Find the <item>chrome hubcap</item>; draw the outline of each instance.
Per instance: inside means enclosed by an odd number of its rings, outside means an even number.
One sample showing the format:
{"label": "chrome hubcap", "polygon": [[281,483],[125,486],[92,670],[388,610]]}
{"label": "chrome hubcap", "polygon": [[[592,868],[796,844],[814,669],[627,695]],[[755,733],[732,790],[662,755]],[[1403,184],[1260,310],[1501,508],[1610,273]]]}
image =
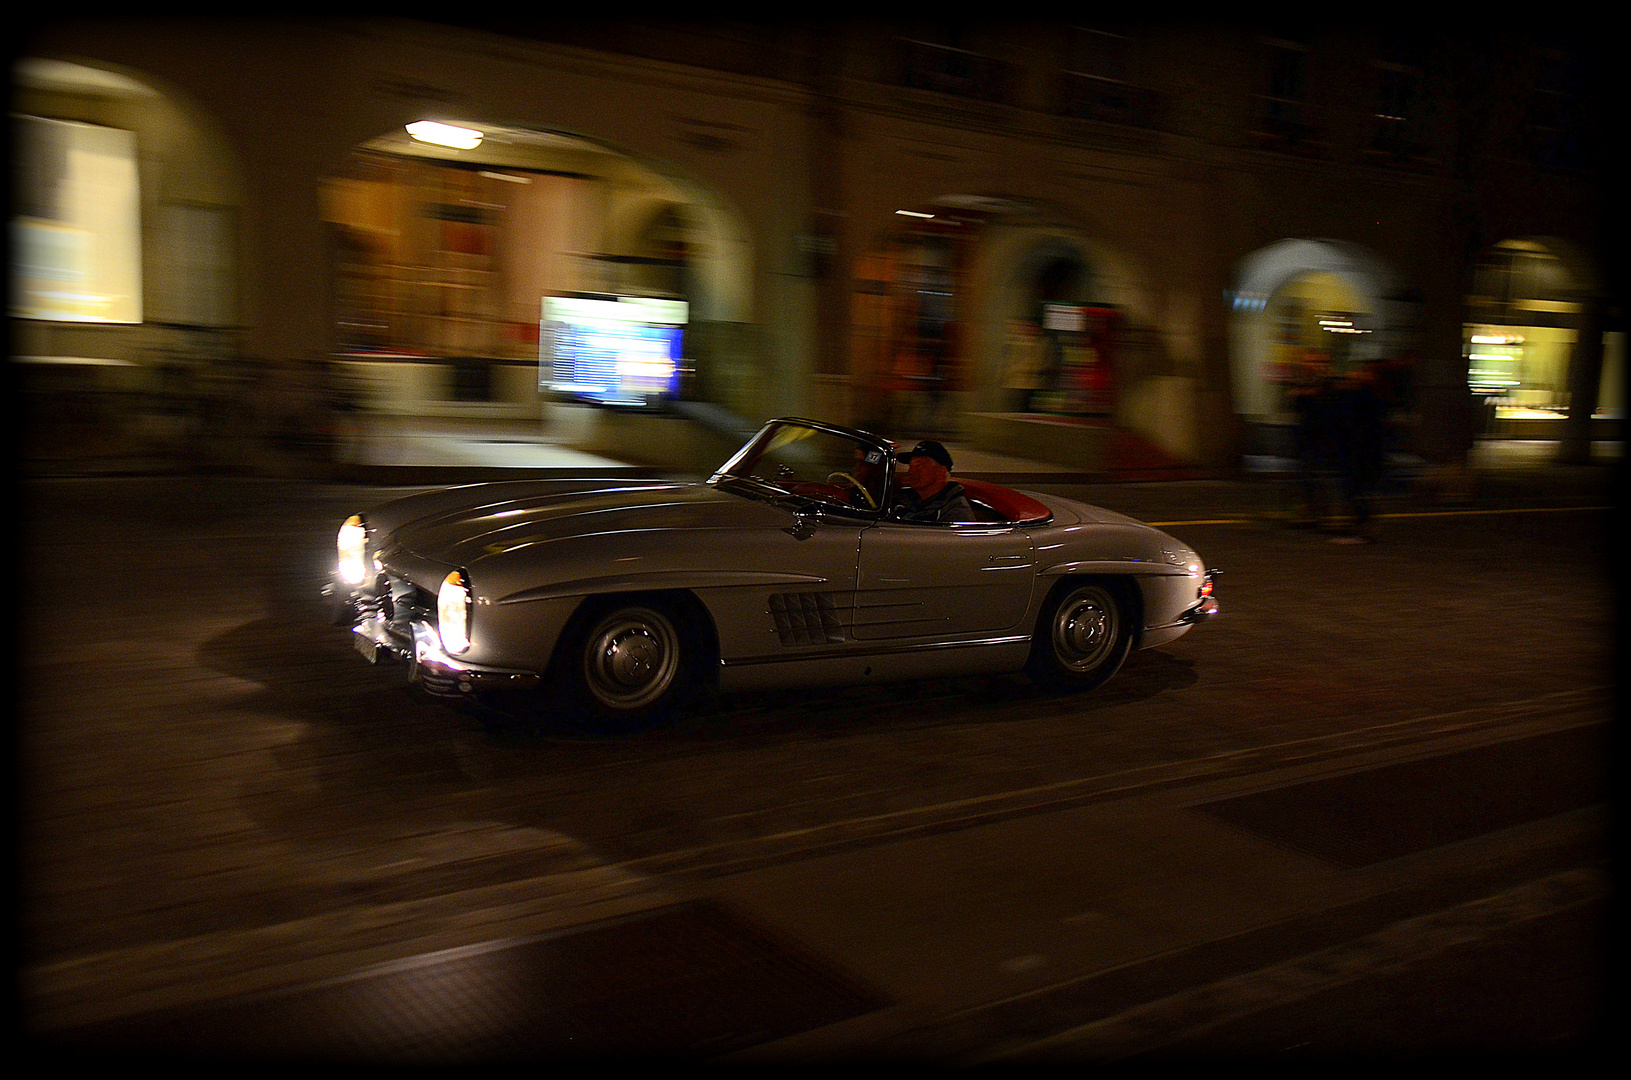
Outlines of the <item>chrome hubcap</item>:
{"label": "chrome hubcap", "polygon": [[587,686],[596,699],[608,707],[623,709],[639,708],[660,698],[673,683],[679,668],[679,643],[677,633],[666,617],[650,609],[628,609],[600,621],[590,635],[584,657]]}
{"label": "chrome hubcap", "polygon": [[1053,622],[1052,638],[1055,654],[1062,666],[1079,673],[1085,673],[1098,667],[1109,658],[1119,635],[1119,611],[1113,597],[1101,587],[1091,586],[1070,595],[1060,606]]}

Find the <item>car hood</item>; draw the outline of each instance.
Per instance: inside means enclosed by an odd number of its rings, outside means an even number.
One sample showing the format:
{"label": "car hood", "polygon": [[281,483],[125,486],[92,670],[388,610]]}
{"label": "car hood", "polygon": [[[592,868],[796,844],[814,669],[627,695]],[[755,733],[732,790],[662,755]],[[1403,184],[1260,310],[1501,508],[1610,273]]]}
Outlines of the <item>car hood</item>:
{"label": "car hood", "polygon": [[584,539],[633,532],[693,531],[783,526],[789,515],[776,507],[701,484],[615,484],[589,490],[542,483],[534,486],[502,485],[480,486],[463,489],[467,497],[451,503],[444,499],[420,509],[425,511],[395,526],[384,539],[383,548],[397,547],[419,558],[465,568],[511,549],[570,538]]}

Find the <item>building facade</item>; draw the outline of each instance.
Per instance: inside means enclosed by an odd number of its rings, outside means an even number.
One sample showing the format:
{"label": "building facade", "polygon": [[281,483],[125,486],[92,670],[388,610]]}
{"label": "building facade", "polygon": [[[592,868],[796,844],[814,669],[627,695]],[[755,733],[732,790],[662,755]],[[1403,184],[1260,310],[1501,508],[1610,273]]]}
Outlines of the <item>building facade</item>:
{"label": "building facade", "polygon": [[[46,416],[66,391],[93,388],[109,429],[155,434],[136,403],[234,371],[254,386],[256,422],[275,430],[337,388],[370,411],[541,423],[561,387],[559,340],[547,298],[680,300],[685,329],[672,358],[642,351],[633,366],[676,394],[748,420],[795,412],[864,424],[904,438],[928,433],[1019,455],[1100,469],[1117,440],[1135,439],[1172,461],[1222,473],[1286,451],[1286,384],[1312,352],[1340,372],[1383,361],[1408,374],[1394,405],[1402,446],[1427,461],[1454,461],[1477,434],[1539,424],[1574,456],[1615,428],[1624,360],[1616,252],[1605,242],[1594,55],[1578,42],[1391,32],[1378,25],[1256,29],[1210,24],[571,23],[473,17],[458,25],[389,20],[81,21],[38,25],[13,63],[13,121],[20,168],[13,209],[13,357]],[[427,120],[474,135],[468,147],[423,139],[409,128]]]}

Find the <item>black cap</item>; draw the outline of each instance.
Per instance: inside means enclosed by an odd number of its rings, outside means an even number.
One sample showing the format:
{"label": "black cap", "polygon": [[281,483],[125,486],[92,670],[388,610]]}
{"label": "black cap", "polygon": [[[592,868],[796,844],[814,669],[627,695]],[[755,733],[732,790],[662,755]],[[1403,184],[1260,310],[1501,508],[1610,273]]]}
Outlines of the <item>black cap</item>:
{"label": "black cap", "polygon": [[899,455],[900,461],[910,461],[913,457],[926,456],[937,462],[948,469],[952,468],[952,459],[948,451],[939,441],[925,440],[917,443],[911,450]]}

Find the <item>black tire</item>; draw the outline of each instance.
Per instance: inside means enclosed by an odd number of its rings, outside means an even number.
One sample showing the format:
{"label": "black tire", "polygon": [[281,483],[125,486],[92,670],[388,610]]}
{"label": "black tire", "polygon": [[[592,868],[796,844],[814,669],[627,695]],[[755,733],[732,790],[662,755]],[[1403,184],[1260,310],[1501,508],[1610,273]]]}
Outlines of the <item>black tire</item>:
{"label": "black tire", "polygon": [[1070,692],[1091,690],[1103,684],[1116,673],[1131,651],[1137,607],[1130,601],[1129,585],[1111,578],[1075,578],[1060,583],[1045,604],[1035,630],[1027,672],[1034,683],[1048,692]]}
{"label": "black tire", "polygon": [[630,597],[592,603],[579,613],[564,643],[556,678],[569,724],[580,729],[605,734],[643,729],[663,720],[687,699],[696,685],[701,651],[690,614],[681,606],[664,599]]}

